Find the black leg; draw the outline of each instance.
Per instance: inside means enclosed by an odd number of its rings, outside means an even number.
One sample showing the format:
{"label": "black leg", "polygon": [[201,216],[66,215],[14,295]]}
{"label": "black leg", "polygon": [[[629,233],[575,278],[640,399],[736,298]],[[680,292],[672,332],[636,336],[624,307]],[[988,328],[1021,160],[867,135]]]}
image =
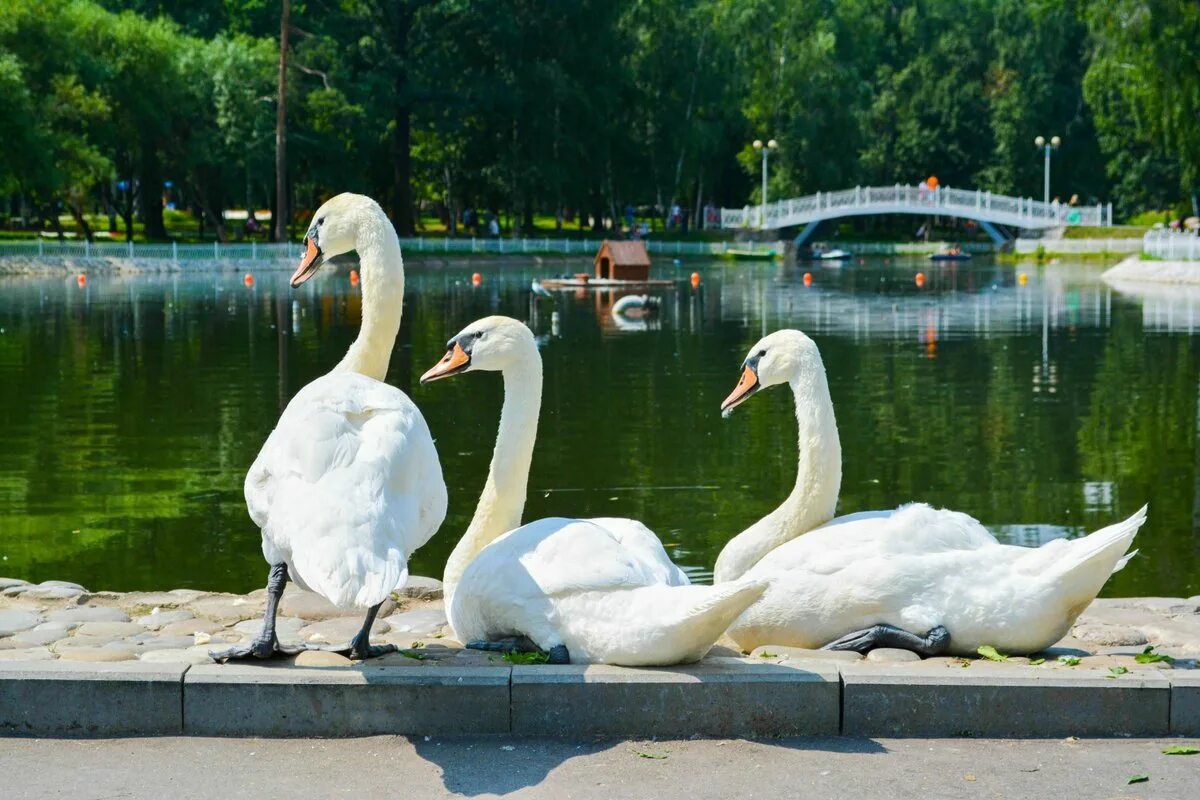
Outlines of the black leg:
{"label": "black leg", "polygon": [[370,645],[370,632],[382,602],[368,609],[363,626],[351,642],[348,655],[352,660],[363,660],[398,651],[398,647],[394,644],[380,645]]}
{"label": "black leg", "polygon": [[464,645],[465,648],[491,652],[509,653],[516,652],[540,652],[540,650],[534,643],[524,636],[490,640],[478,640],[469,642]]}
{"label": "black leg", "polygon": [[553,664],[571,664],[568,648],[564,645],[558,645],[551,648],[548,652],[548,663]]}
{"label": "black leg", "polygon": [[267,599],[261,631],[250,643],[236,646],[220,651],[210,651],[210,656],[217,660],[241,659],[253,657],[262,659],[269,658],[281,651],[276,634],[276,618],[278,604],[288,580],[288,570],[286,564],[271,565],[267,586]]}
{"label": "black leg", "polygon": [[841,637],[820,649],[827,650],[847,650],[864,653],[876,648],[889,647],[910,650],[924,657],[936,656],[946,652],[950,643],[950,634],[946,628],[940,625],[933,628],[923,637],[891,625],[881,624],[867,629],[856,631]]}

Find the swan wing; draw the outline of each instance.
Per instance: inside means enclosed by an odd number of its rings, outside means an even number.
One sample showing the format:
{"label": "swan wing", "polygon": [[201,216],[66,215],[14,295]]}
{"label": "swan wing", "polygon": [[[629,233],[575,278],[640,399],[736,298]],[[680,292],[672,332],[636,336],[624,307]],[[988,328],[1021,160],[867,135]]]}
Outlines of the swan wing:
{"label": "swan wing", "polygon": [[245,494],[251,517],[262,529],[264,554],[272,564],[284,559],[298,581],[340,606],[369,606],[379,602],[407,579],[407,558],[436,532],[446,514],[446,491],[433,439],[419,410],[401,390],[352,371],[326,375],[309,384],[290,402],[246,477]]}
{"label": "swan wing", "polygon": [[672,562],[660,540],[647,526],[636,520],[625,518],[593,518],[586,520],[604,529],[618,541],[621,546],[635,556],[638,560],[656,570],[661,570],[661,582],[670,585],[688,585],[690,581],[685,572]]}
{"label": "swan wing", "polygon": [[762,559],[748,574],[760,575],[781,570],[804,570],[823,575],[830,575],[870,559],[921,556],[998,546],[996,539],[977,521],[963,513],[933,508],[925,504],[909,504],[893,511],[856,513],[838,518],[777,548]]}
{"label": "swan wing", "polygon": [[615,531],[593,520],[546,518],[529,523],[498,538],[482,550],[464,573],[457,592],[487,593],[502,597],[533,596],[552,597],[581,592],[607,591],[657,585],[677,585],[680,577],[663,552],[660,557],[646,541],[646,536],[658,539],[641,525],[630,520],[619,520],[633,525],[617,525]]}

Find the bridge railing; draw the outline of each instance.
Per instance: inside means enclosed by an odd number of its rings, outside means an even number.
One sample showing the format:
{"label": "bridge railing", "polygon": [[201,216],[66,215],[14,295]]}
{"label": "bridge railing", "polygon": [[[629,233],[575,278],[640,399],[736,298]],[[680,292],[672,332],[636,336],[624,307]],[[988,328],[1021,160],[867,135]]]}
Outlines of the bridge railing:
{"label": "bridge railing", "polygon": [[760,205],[748,205],[739,209],[721,209],[720,222],[722,228],[779,228],[837,216],[852,209],[862,213],[936,213],[940,210],[958,216],[970,216],[1032,228],[1065,225],[1111,226],[1112,205],[1080,206],[1056,202],[1047,203],[1025,198],[1006,196],[980,190],[967,190],[941,186],[931,189],[916,186],[895,184],[891,186],[870,186],[817,194]]}
{"label": "bridge railing", "polygon": [[1155,258],[1178,261],[1200,261],[1200,233],[1173,231],[1160,229],[1148,231],[1143,237],[1142,244],[1142,252]]}

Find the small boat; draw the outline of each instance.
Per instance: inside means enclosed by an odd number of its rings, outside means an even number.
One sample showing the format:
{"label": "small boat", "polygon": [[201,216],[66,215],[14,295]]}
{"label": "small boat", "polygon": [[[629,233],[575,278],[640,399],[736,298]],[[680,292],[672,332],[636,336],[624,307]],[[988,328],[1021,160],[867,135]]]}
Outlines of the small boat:
{"label": "small boat", "polygon": [[571,276],[542,279],[540,283],[544,290],[611,289],[626,289],[630,290],[672,288],[676,286],[675,281],[659,279],[623,280],[596,278],[586,273],[581,273]]}
{"label": "small boat", "polygon": [[770,261],[777,259],[777,252],[774,250],[731,249],[724,252],[724,257],[735,260],[757,260]]}
{"label": "small boat", "polygon": [[941,252],[930,254],[929,259],[936,262],[945,261],[966,261],[972,258],[971,254],[964,251],[958,245],[954,245]]}
{"label": "small boat", "polygon": [[815,249],[808,255],[806,260],[831,261],[847,260],[853,257],[852,253],[843,249],[837,248],[827,250],[821,249]]}

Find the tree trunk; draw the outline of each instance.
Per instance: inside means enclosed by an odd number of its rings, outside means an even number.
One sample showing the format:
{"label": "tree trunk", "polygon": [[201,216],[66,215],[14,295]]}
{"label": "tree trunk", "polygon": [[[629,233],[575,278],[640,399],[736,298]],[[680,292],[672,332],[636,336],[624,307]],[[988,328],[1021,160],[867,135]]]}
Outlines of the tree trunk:
{"label": "tree trunk", "polygon": [[78,199],[72,198],[68,203],[70,211],[78,227],[88,242],[94,241],[93,233],[84,215],[82,204]]}
{"label": "tree trunk", "polygon": [[148,240],[162,240],[167,238],[163,217],[161,166],[157,147],[152,144],[143,144],[139,194],[141,215],[144,228],[144,237]]}
{"label": "tree trunk", "polygon": [[289,220],[286,153],[287,143],[287,130],[286,126],[287,110],[286,84],[290,21],[290,0],[281,0],[281,10],[279,63],[277,91],[276,142],[276,202],[273,216],[275,241],[286,241],[288,237],[288,224]]}

